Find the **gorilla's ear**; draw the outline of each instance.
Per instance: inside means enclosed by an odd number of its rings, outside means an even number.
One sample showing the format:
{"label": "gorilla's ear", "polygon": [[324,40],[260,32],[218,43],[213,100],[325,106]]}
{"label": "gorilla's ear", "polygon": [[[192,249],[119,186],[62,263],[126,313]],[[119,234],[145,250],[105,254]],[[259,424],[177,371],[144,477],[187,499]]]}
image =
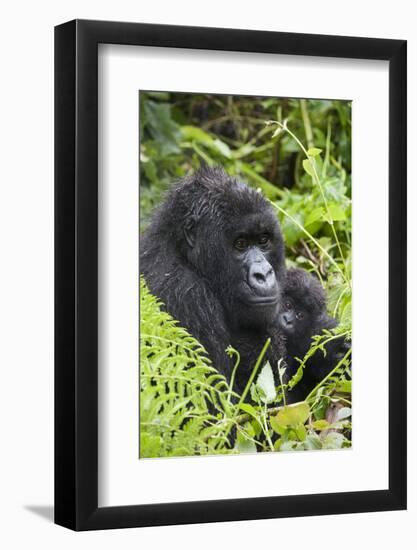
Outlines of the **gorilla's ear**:
{"label": "gorilla's ear", "polygon": [[196,226],[195,219],[190,217],[185,222],[183,226],[183,231],[185,239],[190,248],[194,248],[196,239]]}

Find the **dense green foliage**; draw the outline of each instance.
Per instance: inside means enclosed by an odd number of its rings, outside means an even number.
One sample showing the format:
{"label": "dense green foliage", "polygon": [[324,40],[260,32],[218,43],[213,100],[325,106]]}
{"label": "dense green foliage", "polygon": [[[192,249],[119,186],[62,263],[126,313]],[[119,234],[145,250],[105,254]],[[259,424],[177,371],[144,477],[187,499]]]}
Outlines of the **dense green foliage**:
{"label": "dense green foliage", "polygon": [[211,366],[203,348],[193,337],[165,312],[161,311],[159,301],[150,294],[142,278],[141,283],[141,293],[140,362],[141,366],[140,383],[140,426],[141,457],[201,454],[213,452],[221,436],[221,431],[215,425],[218,419],[209,412],[209,404],[213,410],[223,411],[227,407],[228,395],[228,386],[224,378]]}
{"label": "dense green foliage", "polygon": [[[305,402],[286,406],[286,395],[302,376],[306,359],[329,340],[341,334],[351,338],[351,256],[350,103],[342,101],[284,99],[141,92],[141,137],[140,154],[141,230],[145,229],[152,212],[171,183],[198,167],[200,163],[221,164],[230,173],[238,176],[265,194],[276,210],[283,231],[288,266],[302,267],[317,274],[328,292],[330,314],[341,320],[339,327],[313,339],[312,346],[289,384],[274,388],[271,366],[259,357],[247,387],[240,397],[233,393],[233,379],[229,385],[210,363],[201,345],[165,313],[141,280],[141,363],[140,452],[142,457],[280,450],[301,450],[349,446],[351,404],[350,351],[328,376],[310,393]],[[232,430],[236,431],[236,446],[231,450],[228,436]],[[236,369],[239,361],[237,352],[230,347],[227,352],[236,359]]]}

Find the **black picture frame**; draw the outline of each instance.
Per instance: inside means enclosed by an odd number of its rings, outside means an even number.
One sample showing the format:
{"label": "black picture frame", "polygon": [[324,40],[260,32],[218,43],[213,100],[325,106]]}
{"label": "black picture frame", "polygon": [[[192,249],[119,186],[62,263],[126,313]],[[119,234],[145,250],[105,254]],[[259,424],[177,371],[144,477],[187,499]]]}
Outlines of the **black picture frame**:
{"label": "black picture frame", "polygon": [[[75,20],[55,27],[55,523],[76,530],[85,530],[255,519],[406,509],[406,41],[228,29],[188,27],[97,21]],[[389,488],[384,490],[302,495],[108,507],[98,507],[98,314],[98,45],[107,43],[181,48],[380,60],[389,61],[389,476]]]}

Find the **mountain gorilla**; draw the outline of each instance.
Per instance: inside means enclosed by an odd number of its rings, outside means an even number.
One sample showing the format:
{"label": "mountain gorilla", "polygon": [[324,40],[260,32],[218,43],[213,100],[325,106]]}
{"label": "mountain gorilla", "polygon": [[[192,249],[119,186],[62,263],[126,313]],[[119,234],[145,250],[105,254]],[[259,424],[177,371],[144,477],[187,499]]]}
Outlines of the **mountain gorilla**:
{"label": "mountain gorilla", "polygon": [[[294,375],[299,365],[295,357],[303,359],[309,349],[312,342],[312,336],[321,334],[323,330],[335,328],[338,324],[337,320],[327,314],[326,294],[318,279],[302,269],[288,269],[283,284],[283,290],[279,316],[279,324],[285,336],[287,353],[286,360],[289,371],[286,376]],[[350,345],[341,338],[337,338],[326,345],[326,355],[318,349],[306,364],[301,381],[289,392],[289,402],[302,401],[314,387],[331,371],[344,356]]]}
{"label": "mountain gorilla", "polygon": [[242,392],[258,356],[268,337],[272,339],[267,356],[275,372],[278,360],[285,354],[284,339],[276,321],[285,269],[283,240],[277,218],[270,205],[260,193],[228,175],[220,168],[203,167],[192,176],[187,177],[171,188],[165,200],[153,216],[151,223],[141,240],[140,269],[152,293],[160,298],[171,315],[204,345],[215,367],[230,380],[233,363],[224,351],[230,344],[240,352],[241,360],[236,376],[235,390]]}

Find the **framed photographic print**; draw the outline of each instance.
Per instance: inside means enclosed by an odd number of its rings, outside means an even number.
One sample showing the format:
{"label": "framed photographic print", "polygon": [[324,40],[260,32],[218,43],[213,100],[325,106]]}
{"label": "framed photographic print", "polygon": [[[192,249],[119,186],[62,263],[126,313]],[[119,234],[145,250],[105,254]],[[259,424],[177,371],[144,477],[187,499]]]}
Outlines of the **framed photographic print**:
{"label": "framed photographic print", "polygon": [[406,505],[406,41],[76,20],[55,28],[55,214],[56,302],[55,365],[55,522],[75,530],[82,530],[405,509]]}

